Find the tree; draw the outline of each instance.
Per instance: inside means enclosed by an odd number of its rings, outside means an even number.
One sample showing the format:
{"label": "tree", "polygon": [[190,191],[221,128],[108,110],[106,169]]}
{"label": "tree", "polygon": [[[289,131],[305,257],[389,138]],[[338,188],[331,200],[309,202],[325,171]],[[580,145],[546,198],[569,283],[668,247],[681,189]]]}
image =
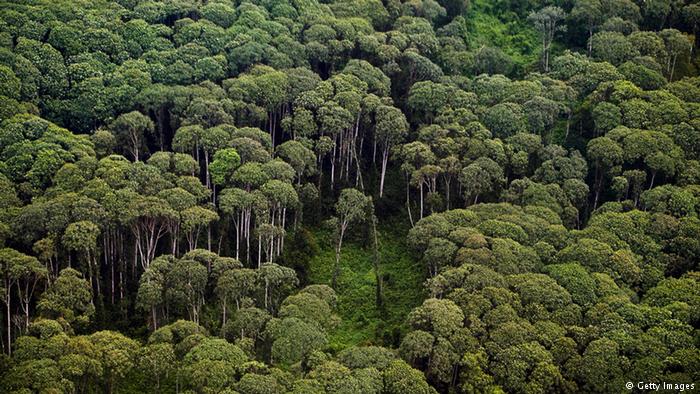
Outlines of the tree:
{"label": "tree", "polygon": [[591,56],[592,50],[592,38],[594,29],[603,21],[604,16],[603,11],[603,7],[600,0],[577,0],[575,3],[570,15],[572,19],[584,22],[588,32],[588,55]]}
{"label": "tree", "polygon": [[186,311],[188,319],[199,325],[200,314],[201,308],[204,302],[204,293],[207,283],[207,268],[195,260],[183,259],[175,260],[170,271],[167,274],[167,281],[166,296],[174,309],[181,311]]}
{"label": "tree", "polygon": [[72,325],[83,326],[87,325],[94,314],[95,310],[93,302],[93,293],[89,282],[82,278],[82,274],[71,268],[65,268],[60,272],[58,277],[41,296],[38,303],[38,310],[41,316],[54,319],[59,318],[64,319],[67,323]]}
{"label": "tree", "polygon": [[559,104],[553,100],[546,98],[537,96],[527,101],[523,105],[523,111],[530,127],[529,130],[537,134],[542,135],[545,139],[549,139],[549,132],[557,119],[561,109]]}
{"label": "tree", "polygon": [[585,388],[595,391],[603,391],[611,389],[616,385],[622,384],[622,376],[625,366],[628,362],[624,357],[619,355],[619,345],[613,341],[607,338],[602,338],[593,341],[589,344],[583,354],[580,373]]}
{"label": "tree", "polygon": [[[212,210],[198,206],[192,206],[181,212],[181,218],[182,222],[181,226],[186,235],[189,251],[196,250],[199,236],[202,229],[219,220],[218,214]],[[208,244],[208,249],[211,249],[211,244]]]}
{"label": "tree", "polygon": [[381,106],[376,109],[375,144],[379,145],[382,150],[382,162],[380,179],[379,198],[383,196],[384,183],[388,160],[391,149],[403,142],[407,135],[408,129],[408,123],[402,112],[398,108],[387,106]]}
{"label": "tree", "polygon": [[177,220],[178,215],[169,205],[166,201],[157,197],[145,197],[137,196],[130,202],[128,212],[128,221],[131,225],[131,229],[136,239],[136,253],[134,257],[134,266],[137,258],[140,263],[142,268],[147,269],[156,254],[158,242],[167,232],[171,222]]}
{"label": "tree", "polygon": [[481,157],[474,162],[463,168],[459,176],[459,180],[463,187],[465,199],[467,203],[476,204],[480,196],[487,192],[497,190],[505,181],[502,168],[497,163],[490,159],[485,157]]}
{"label": "tree", "polygon": [[176,358],[174,350],[172,345],[168,343],[161,343],[157,344],[149,344],[140,348],[137,357],[137,364],[138,368],[147,373],[153,380],[151,384],[155,389],[156,393],[160,392],[162,382],[175,368]]}
{"label": "tree", "polygon": [[132,156],[137,163],[140,159],[146,135],[146,133],[151,133],[154,127],[153,122],[147,117],[137,111],[133,111],[128,113],[120,115],[109,127],[114,133],[119,142],[124,146]]}
{"label": "tree", "polygon": [[209,166],[209,170],[214,184],[223,186],[231,184],[234,171],[240,165],[241,161],[240,157],[234,148],[230,148],[217,150],[213,157],[213,160]]}
{"label": "tree", "polygon": [[473,65],[474,74],[478,75],[483,74],[496,75],[500,74],[505,75],[509,75],[514,67],[514,63],[511,57],[502,50],[500,48],[487,46],[482,46],[474,56]]}
{"label": "tree", "polygon": [[679,31],[675,29],[666,29],[658,33],[664,41],[666,47],[667,57],[666,71],[670,81],[673,81],[677,62],[679,57],[687,55],[691,49],[691,44],[685,35],[684,35]]}
{"label": "tree", "polygon": [[[427,165],[432,164],[436,161],[436,157],[428,145],[419,141],[414,141],[401,146],[396,155],[403,161],[401,168],[406,178],[406,205],[409,216],[409,220],[413,223],[410,206],[410,190],[411,181],[414,177],[414,173],[420,168]],[[419,182],[420,192],[420,217],[422,220],[423,214],[423,182]]]}
{"label": "tree", "polygon": [[94,344],[97,358],[103,366],[103,373],[102,380],[104,383],[106,392],[112,393],[119,383],[121,379],[125,378],[131,369],[135,367],[136,363],[136,357],[139,347],[137,342],[119,333],[110,331],[99,331],[90,335],[89,340]]}
{"label": "tree", "polygon": [[700,5],[696,4],[689,4],[683,7],[683,12],[684,18],[689,25],[692,26],[692,32],[695,39],[691,49],[698,47],[698,43],[700,39],[697,34],[700,27]]}
{"label": "tree", "polygon": [[389,394],[396,394],[408,392],[419,394],[430,394],[438,392],[435,389],[429,386],[424,377],[419,371],[412,368],[402,360],[398,360],[391,363],[389,367],[383,372],[385,390]]}
{"label": "tree", "polygon": [[276,154],[291,166],[295,170],[297,181],[297,185],[301,185],[302,179],[304,175],[310,175],[314,173],[316,169],[316,157],[312,150],[308,148],[301,143],[295,140],[291,140],[278,145],[276,149]]}
{"label": "tree", "polygon": [[638,51],[626,36],[618,32],[613,32],[606,31],[597,33],[591,37],[591,41],[590,46],[592,51],[592,55],[596,60],[609,62],[614,65],[619,65],[632,58],[639,55]]}
{"label": "tree", "polygon": [[528,16],[528,21],[532,23],[540,35],[542,41],[543,51],[542,62],[544,71],[549,73],[549,56],[551,45],[557,33],[566,31],[566,26],[558,24],[566,17],[566,13],[561,8],[554,6],[548,6],[536,12],[532,11]]}
{"label": "tree", "polygon": [[13,296],[13,287],[16,287],[16,295],[19,299],[25,316],[24,320],[25,330],[29,327],[29,323],[30,303],[36,286],[41,279],[45,279],[48,275],[46,268],[42,266],[36,258],[29,256],[10,248],[0,249],[0,273],[2,276],[2,298],[6,308],[6,327],[7,349],[9,355],[12,355],[11,304]]}
{"label": "tree", "polygon": [[293,269],[281,266],[277,264],[268,262],[260,266],[258,270],[258,279],[261,283],[261,287],[264,292],[263,302],[265,308],[269,311],[274,311],[279,300],[298,284],[296,273]]}
{"label": "tree", "polygon": [[227,324],[222,327],[224,337],[229,340],[233,340],[237,339],[244,340],[245,338],[250,339],[255,343],[262,335],[266,325],[272,317],[267,311],[253,307],[237,309],[234,319],[228,320]]}
{"label": "tree", "polygon": [[556,366],[552,364],[551,356],[546,349],[536,342],[529,342],[510,347],[503,351],[497,354],[493,369],[496,376],[496,382],[500,384],[507,390],[520,390],[527,391],[528,389],[545,391],[557,389],[557,385],[562,379],[561,374]]}
{"label": "tree", "polygon": [[593,109],[592,114],[596,129],[597,135],[604,134],[622,123],[622,114],[620,108],[614,104],[606,101],[599,104]]}
{"label": "tree", "polygon": [[238,347],[223,340],[218,338],[205,338],[198,344],[191,348],[183,358],[186,366],[185,371],[188,381],[188,385],[200,391],[204,391],[219,392],[233,381],[234,375],[242,369],[243,365],[248,359],[244,352]]}
{"label": "tree", "polygon": [[239,269],[233,269],[227,270],[220,275],[217,281],[215,292],[220,300],[222,308],[222,327],[226,325],[228,314],[228,306],[233,302],[236,306],[236,310],[240,310],[243,298],[252,296],[257,286],[257,274],[255,270],[244,268]]}
{"label": "tree", "polygon": [[599,137],[589,141],[587,149],[587,154],[589,159],[593,160],[593,167],[596,168],[595,185],[596,194],[595,195],[593,208],[597,208],[599,197],[601,192],[606,171],[610,171],[614,166],[621,163],[623,152],[621,147],[614,141],[607,137]]}
{"label": "tree", "polygon": [[293,317],[281,319],[274,319],[269,322],[266,327],[266,335],[272,340],[271,353],[271,362],[274,364],[292,364],[300,361],[306,356],[310,354],[314,351],[323,349],[327,343],[327,336],[323,329],[312,322],[306,322],[300,319]]}
{"label": "tree", "polygon": [[484,125],[497,137],[504,138],[509,137],[518,133],[526,131],[526,121],[525,114],[521,105],[509,102],[505,102],[493,106],[488,109],[484,115],[483,120]]}
{"label": "tree", "polygon": [[99,295],[100,291],[100,287],[99,268],[97,252],[97,241],[100,234],[100,228],[94,223],[90,221],[81,221],[70,224],[66,229],[62,239],[62,243],[67,249],[81,252],[83,255],[84,262],[88,269],[88,278],[93,289],[94,287]]}
{"label": "tree", "polygon": [[[250,258],[250,234],[252,210],[255,199],[253,195],[245,190],[234,188],[222,189],[219,199],[219,206],[223,213],[230,215],[235,227],[236,239],[235,243],[236,249],[235,257],[239,258],[242,246],[241,239],[246,243],[246,263]],[[261,183],[266,179],[265,175],[258,166],[248,165],[243,165],[234,175],[236,180],[246,182],[249,190],[253,184]],[[252,170],[247,174],[242,174],[244,167]]]}
{"label": "tree", "polygon": [[332,287],[336,289],[338,276],[340,272],[340,255],[343,239],[348,228],[353,223],[366,220],[365,214],[367,205],[372,204],[371,197],[366,196],[356,189],[344,189],[341,193],[339,198],[335,206],[337,216],[335,220],[336,229],[335,262],[332,281]]}
{"label": "tree", "polygon": [[264,375],[249,373],[242,376],[236,387],[239,392],[243,394],[260,394],[275,393],[284,391],[283,387],[273,375]]}
{"label": "tree", "polygon": [[44,390],[51,391],[55,390],[58,391],[71,390],[69,382],[61,379],[61,371],[57,362],[51,359],[31,360],[17,364],[6,374],[4,385],[8,390],[18,389],[19,390],[39,391]]}
{"label": "tree", "polygon": [[138,309],[139,308],[149,312],[152,323],[152,327],[154,331],[158,329],[158,317],[166,305],[166,301],[167,277],[172,267],[174,256],[158,256],[141,276],[136,300]]}

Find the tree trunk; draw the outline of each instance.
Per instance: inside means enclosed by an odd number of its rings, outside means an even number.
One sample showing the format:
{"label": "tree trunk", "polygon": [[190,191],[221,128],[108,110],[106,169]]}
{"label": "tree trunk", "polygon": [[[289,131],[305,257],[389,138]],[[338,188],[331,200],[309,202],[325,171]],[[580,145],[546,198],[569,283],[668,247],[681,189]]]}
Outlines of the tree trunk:
{"label": "tree trunk", "polygon": [[154,331],[157,330],[158,326],[157,325],[157,316],[156,309],[157,308],[153,307],[151,309],[153,324]]}
{"label": "tree trunk", "polygon": [[424,207],[423,188],[423,184],[421,181],[420,188],[420,219],[424,218],[423,217],[424,211]]}
{"label": "tree trunk", "polygon": [[593,209],[594,211],[597,207],[599,199],[600,192],[602,187],[602,179],[603,177],[601,173],[600,175],[599,173],[596,187],[596,191],[594,201]]}
{"label": "tree trunk", "polygon": [[373,215],[372,220],[373,242],[373,262],[375,274],[376,288],[375,300],[377,308],[381,308],[383,305],[383,292],[382,279],[381,274],[379,268],[379,250],[378,246],[377,223],[377,219],[375,215]]}
{"label": "tree trunk", "polygon": [[677,59],[677,55],[675,53],[672,58],[671,70],[670,73],[669,82],[672,82],[673,80],[675,69],[675,67]]}
{"label": "tree trunk", "polygon": [[383,195],[383,191],[386,171],[388,158],[388,147],[384,150],[382,158],[382,164],[380,180],[380,190],[379,197],[381,198]]}
{"label": "tree trunk", "polygon": [[339,275],[340,269],[339,265],[340,261],[340,252],[342,247],[342,243],[344,235],[346,224],[342,222],[341,226],[335,252],[335,263],[333,275],[332,280],[332,287],[337,290],[337,279]]}
{"label": "tree trunk", "polygon": [[222,301],[222,331],[224,326],[226,324],[227,318],[227,310],[226,299],[224,296],[224,298]]}
{"label": "tree trunk", "polygon": [[408,213],[410,224],[411,222],[411,227],[414,227],[414,222],[412,216],[410,205],[410,185],[409,180],[407,177],[406,190],[406,205]]}
{"label": "tree trunk", "polygon": [[265,280],[265,286],[264,303],[265,309],[268,310],[268,302],[269,286],[269,282],[267,278]]}
{"label": "tree trunk", "polygon": [[5,298],[6,296],[5,304],[6,302],[6,327],[7,331],[6,335],[7,339],[7,347],[8,355],[10,356],[12,355],[11,344],[12,346],[11,337],[11,296],[10,292],[11,286],[9,283],[6,283],[7,288]]}

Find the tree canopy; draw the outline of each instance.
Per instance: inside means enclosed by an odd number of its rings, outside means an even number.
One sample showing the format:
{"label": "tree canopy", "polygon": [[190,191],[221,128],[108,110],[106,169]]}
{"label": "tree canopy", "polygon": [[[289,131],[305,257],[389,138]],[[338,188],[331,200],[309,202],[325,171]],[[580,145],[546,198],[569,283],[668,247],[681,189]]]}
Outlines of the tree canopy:
{"label": "tree canopy", "polygon": [[700,259],[700,5],[688,0],[469,1],[465,0],[244,0],[62,0],[0,1],[0,297],[4,311],[0,315],[0,393],[138,393],[143,392],[223,393],[619,393],[627,382],[665,382],[682,392],[700,380],[700,292],[698,266]]}

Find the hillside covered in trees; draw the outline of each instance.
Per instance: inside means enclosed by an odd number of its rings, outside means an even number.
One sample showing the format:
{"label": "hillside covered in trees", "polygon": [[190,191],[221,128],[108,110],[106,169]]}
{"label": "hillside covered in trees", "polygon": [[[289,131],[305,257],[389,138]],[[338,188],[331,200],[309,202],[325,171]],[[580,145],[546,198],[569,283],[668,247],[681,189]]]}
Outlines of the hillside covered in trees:
{"label": "hillside covered in trees", "polygon": [[0,393],[229,393],[248,394],[623,393],[626,382],[665,382],[687,391],[700,385],[700,82],[697,53],[700,38],[700,2],[687,0],[0,0],[0,282],[1,318]]}

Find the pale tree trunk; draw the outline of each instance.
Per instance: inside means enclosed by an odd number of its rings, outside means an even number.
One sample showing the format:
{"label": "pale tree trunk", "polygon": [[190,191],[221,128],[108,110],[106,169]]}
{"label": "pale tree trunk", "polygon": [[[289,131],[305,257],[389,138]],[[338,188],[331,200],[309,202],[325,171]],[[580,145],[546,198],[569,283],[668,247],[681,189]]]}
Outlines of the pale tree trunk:
{"label": "pale tree trunk", "polygon": [[157,316],[156,309],[157,308],[153,307],[151,309],[154,331],[158,329],[157,320]]}
{"label": "pale tree trunk", "polygon": [[337,287],[337,279],[339,275],[340,271],[340,266],[339,268],[340,260],[340,254],[344,235],[347,225],[344,220],[341,224],[341,228],[340,230],[335,252],[335,263],[333,275],[332,280],[332,286],[335,290]]}
{"label": "pale tree trunk", "polygon": [[5,296],[6,312],[6,329],[7,347],[8,355],[12,356],[12,351],[11,347],[12,343],[11,336],[11,294],[10,292],[11,288],[11,284],[6,280],[6,292]]}
{"label": "pale tree trunk", "polygon": [[423,184],[421,181],[420,188],[420,219],[424,218],[423,217],[424,211],[424,207],[423,188]]}
{"label": "pale tree trunk", "polygon": [[265,280],[265,286],[264,303],[265,309],[268,310],[268,302],[269,286],[269,282],[267,278]]}
{"label": "pale tree trunk", "polygon": [[377,219],[374,214],[372,218],[373,244],[373,262],[375,274],[376,288],[375,301],[377,307],[382,307],[383,303],[383,290],[382,279],[381,274],[379,268],[379,251],[377,229]]}
{"label": "pale tree trunk", "polygon": [[410,204],[410,182],[407,175],[406,190],[406,205],[410,222],[412,227],[414,227],[414,222],[412,216]]}
{"label": "pale tree trunk", "polygon": [[380,180],[380,190],[379,197],[381,198],[383,195],[383,191],[386,171],[388,159],[388,151],[389,151],[388,147],[384,149],[382,157],[382,164]]}

